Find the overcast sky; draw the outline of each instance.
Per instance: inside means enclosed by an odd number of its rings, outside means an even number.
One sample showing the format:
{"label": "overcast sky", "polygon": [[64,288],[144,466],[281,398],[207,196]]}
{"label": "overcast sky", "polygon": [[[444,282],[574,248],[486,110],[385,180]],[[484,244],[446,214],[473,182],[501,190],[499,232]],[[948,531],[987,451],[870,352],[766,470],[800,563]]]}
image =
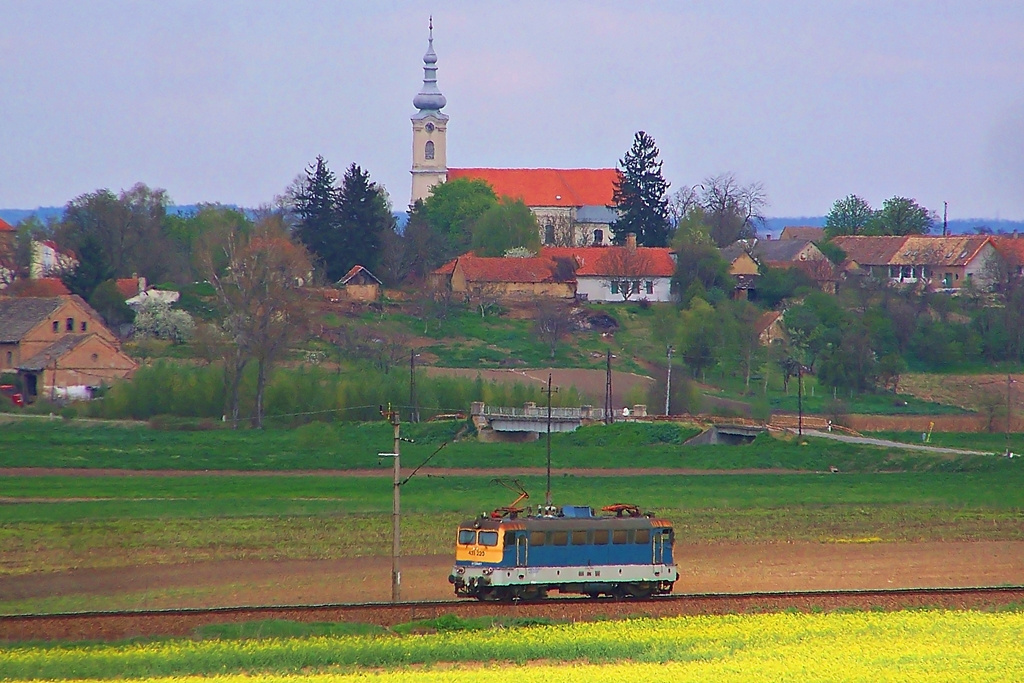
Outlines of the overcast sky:
{"label": "overcast sky", "polygon": [[410,193],[411,100],[421,86],[428,12],[434,15],[439,87],[448,99],[448,164],[453,167],[613,167],[641,128],[655,137],[673,190],[729,170],[743,182],[763,182],[773,216],[822,215],[837,198],[856,192],[876,206],[892,195],[911,196],[940,215],[947,200],[950,218],[1024,219],[1024,2],[871,0],[786,2],[747,1],[667,2],[530,1],[505,2],[312,2],[185,0],[0,0],[0,208],[58,205],[101,187],[119,190],[140,181],[166,189],[176,204],[210,201],[252,206],[272,200],[320,153],[338,174],[355,161],[388,189],[396,209],[405,209]]}

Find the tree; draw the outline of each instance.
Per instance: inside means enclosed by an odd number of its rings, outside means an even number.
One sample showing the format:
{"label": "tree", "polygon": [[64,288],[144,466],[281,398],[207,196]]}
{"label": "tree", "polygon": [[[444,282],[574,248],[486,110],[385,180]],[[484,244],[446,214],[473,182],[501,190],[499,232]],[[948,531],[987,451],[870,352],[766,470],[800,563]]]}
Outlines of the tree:
{"label": "tree", "polygon": [[692,301],[689,310],[684,313],[681,327],[682,339],[678,347],[684,360],[693,373],[694,378],[703,377],[707,369],[715,365],[722,351],[722,329],[715,311],[706,301],[696,298]]}
{"label": "tree", "polygon": [[483,257],[501,257],[507,250],[519,247],[524,247],[536,253],[540,247],[539,227],[535,216],[522,200],[503,199],[485,211],[476,221],[472,228],[472,245],[475,255]]}
{"label": "tree", "polygon": [[493,190],[484,180],[460,178],[433,186],[428,197],[423,201],[422,214],[427,224],[443,242],[442,261],[464,253],[470,248],[472,241],[472,227],[480,216],[499,202]]}
{"label": "tree", "polygon": [[96,233],[89,233],[84,236],[79,244],[77,254],[77,265],[72,269],[63,271],[60,276],[68,290],[88,301],[100,284],[114,277],[114,270],[109,264],[106,253]]}
{"label": "tree", "polygon": [[174,246],[163,232],[169,198],[164,190],[150,188],[141,182],[117,195],[106,188],[77,197],[66,205],[63,219],[56,232],[56,241],[63,247],[80,252],[86,240],[93,238],[103,251],[104,260],[112,270],[114,277],[128,277],[136,273],[156,282],[166,279],[173,271]]}
{"label": "tree", "polygon": [[191,339],[195,330],[195,323],[192,317],[185,311],[171,308],[168,303],[151,299],[145,303],[135,318],[135,336],[139,338],[151,338],[168,340],[176,344],[185,343]]}
{"label": "tree", "polygon": [[614,187],[613,203],[619,214],[619,218],[611,226],[614,244],[622,245],[629,233],[635,234],[638,245],[650,247],[663,247],[667,245],[670,231],[668,200],[666,196],[669,185],[662,175],[662,162],[659,158],[659,151],[652,137],[643,131],[638,131],[635,135],[632,147],[619,162],[619,175]]}
{"label": "tree", "polygon": [[915,200],[897,196],[886,200],[878,214],[877,225],[872,226],[872,234],[901,236],[906,235],[921,235],[928,234],[932,229],[937,217],[927,209],[917,204]]}
{"label": "tree", "polygon": [[689,306],[692,299],[696,297],[707,299],[710,293],[717,289],[723,295],[733,289],[734,284],[729,274],[729,265],[715,246],[709,243],[696,243],[680,244],[677,249],[677,259],[673,285],[680,298],[680,305]]}
{"label": "tree", "polygon": [[305,178],[292,188],[291,202],[297,221],[294,233],[311,254],[324,266],[338,259],[344,248],[339,222],[337,178],[323,157],[318,155],[314,163],[310,164],[305,171]]}
{"label": "tree", "polygon": [[106,280],[96,287],[87,300],[90,306],[102,316],[107,327],[116,333],[121,326],[133,322],[136,313],[126,303],[124,297],[118,289],[114,280]]}
{"label": "tree", "polygon": [[756,238],[758,225],[763,226],[765,219],[763,212],[768,204],[766,195],[762,184],[757,182],[741,187],[733,173],[724,173],[704,180],[700,202],[708,225],[710,235],[715,244],[722,248],[740,239]]}
{"label": "tree", "polygon": [[[257,427],[263,427],[263,398],[269,372],[273,365],[286,351],[289,343],[301,333],[305,323],[305,311],[300,284],[308,279],[311,269],[309,254],[302,246],[292,242],[284,229],[280,214],[272,214],[259,221],[250,235],[228,232],[217,235],[207,251],[205,260],[207,277],[215,290],[226,315],[224,327],[232,342],[230,361],[225,367],[228,407],[236,427],[239,416],[239,390],[242,373],[250,360],[257,363],[255,422]],[[222,252],[226,267],[217,270],[218,252]]]}
{"label": "tree", "polygon": [[835,201],[826,217],[825,234],[829,238],[841,235],[863,235],[869,227],[877,218],[877,212],[869,206],[866,200],[855,194],[851,194],[846,197]]}
{"label": "tree", "polygon": [[534,329],[539,339],[548,345],[550,352],[550,358],[554,360],[558,344],[561,340],[570,330],[569,318],[563,306],[560,306],[555,300],[545,299],[539,303],[534,321]]}
{"label": "tree", "polygon": [[368,173],[354,163],[349,166],[343,178],[338,201],[339,227],[342,234],[342,251],[328,267],[327,274],[332,282],[341,278],[355,265],[362,265],[372,270],[377,266],[383,233],[395,230],[395,221],[386,192],[381,186],[371,181]]}

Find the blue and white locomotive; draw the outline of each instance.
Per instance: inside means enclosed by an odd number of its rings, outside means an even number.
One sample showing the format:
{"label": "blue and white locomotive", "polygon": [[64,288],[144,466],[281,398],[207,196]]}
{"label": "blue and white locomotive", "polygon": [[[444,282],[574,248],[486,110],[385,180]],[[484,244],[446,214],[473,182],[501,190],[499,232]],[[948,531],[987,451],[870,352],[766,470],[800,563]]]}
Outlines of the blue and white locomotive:
{"label": "blue and white locomotive", "polygon": [[620,504],[603,508],[599,516],[591,507],[571,506],[542,508],[538,514],[523,514],[524,510],[513,507],[499,509],[459,525],[454,564],[449,580],[454,585],[456,596],[491,601],[535,600],[543,598],[551,591],[597,596],[606,595],[618,598],[639,597],[670,593],[679,575],[673,560],[673,529],[670,522],[642,512],[637,506]]}

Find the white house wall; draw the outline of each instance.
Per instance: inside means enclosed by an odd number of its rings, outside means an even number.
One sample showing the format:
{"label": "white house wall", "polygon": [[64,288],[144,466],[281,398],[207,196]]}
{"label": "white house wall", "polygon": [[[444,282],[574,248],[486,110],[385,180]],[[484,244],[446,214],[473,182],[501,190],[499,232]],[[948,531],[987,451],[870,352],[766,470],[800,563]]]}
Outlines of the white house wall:
{"label": "white house wall", "polygon": [[[577,276],[577,296],[585,296],[589,301],[608,302],[620,302],[624,300],[621,294],[611,292],[611,278],[601,277]],[[630,295],[628,301],[638,301],[642,299],[646,299],[651,302],[669,302],[673,300],[671,289],[671,277],[648,277],[639,279],[643,290],[639,293]],[[649,280],[653,283],[653,293],[647,294],[644,287]]]}
{"label": "white house wall", "polygon": [[991,243],[985,243],[974,258],[965,267],[965,277],[969,277],[975,281],[978,286],[988,286],[991,282],[991,274],[985,271],[989,264],[997,255],[996,249]]}

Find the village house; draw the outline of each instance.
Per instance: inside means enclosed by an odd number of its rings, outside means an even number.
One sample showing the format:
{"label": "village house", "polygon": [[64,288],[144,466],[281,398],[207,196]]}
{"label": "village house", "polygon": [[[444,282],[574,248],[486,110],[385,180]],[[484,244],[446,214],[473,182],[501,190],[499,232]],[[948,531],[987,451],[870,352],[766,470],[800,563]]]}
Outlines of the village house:
{"label": "village house", "polygon": [[848,273],[874,276],[898,285],[920,285],[939,290],[955,291],[972,281],[985,287],[990,279],[986,271],[997,252],[991,237],[984,235],[960,235],[938,236],[911,235],[907,236],[838,236],[831,241],[846,253],[844,268]]}
{"label": "village house", "polygon": [[779,236],[779,240],[805,240],[814,242],[818,242],[824,240],[824,228],[809,226],[785,226]]}
{"label": "village house", "polygon": [[500,299],[526,299],[538,297],[573,298],[576,293],[576,285],[572,265],[566,260],[544,255],[524,258],[478,257],[470,252],[450,261],[434,271],[430,280],[435,289],[447,287],[452,293],[475,299],[485,298]]}
{"label": "village house", "polygon": [[731,298],[741,300],[750,299],[750,291],[756,291],[756,283],[760,273],[759,267],[747,250],[744,244],[740,242],[736,242],[720,250],[721,257],[729,264],[729,274],[733,279],[735,283]]}
{"label": "village house", "polygon": [[25,400],[31,403],[38,395],[85,397],[91,389],[131,375],[137,367],[136,363],[121,351],[118,340],[105,326],[100,316],[80,297],[72,295],[56,297],[17,297],[0,299],[0,372],[17,372]]}
{"label": "village house", "polygon": [[30,269],[30,278],[58,277],[63,273],[74,268],[78,263],[76,256],[73,251],[59,247],[53,240],[38,240],[32,242],[32,255]]}
{"label": "village house", "polygon": [[355,265],[335,284],[347,299],[354,301],[370,302],[380,300],[383,283],[367,269],[360,265]]}
{"label": "village house", "polygon": [[666,302],[674,300],[675,294],[672,285],[676,264],[675,256],[669,248],[647,247],[637,247],[635,235],[630,233],[625,246],[591,247],[543,247],[540,255],[571,259],[575,275],[577,298],[593,301],[612,302],[646,300],[650,302]]}

